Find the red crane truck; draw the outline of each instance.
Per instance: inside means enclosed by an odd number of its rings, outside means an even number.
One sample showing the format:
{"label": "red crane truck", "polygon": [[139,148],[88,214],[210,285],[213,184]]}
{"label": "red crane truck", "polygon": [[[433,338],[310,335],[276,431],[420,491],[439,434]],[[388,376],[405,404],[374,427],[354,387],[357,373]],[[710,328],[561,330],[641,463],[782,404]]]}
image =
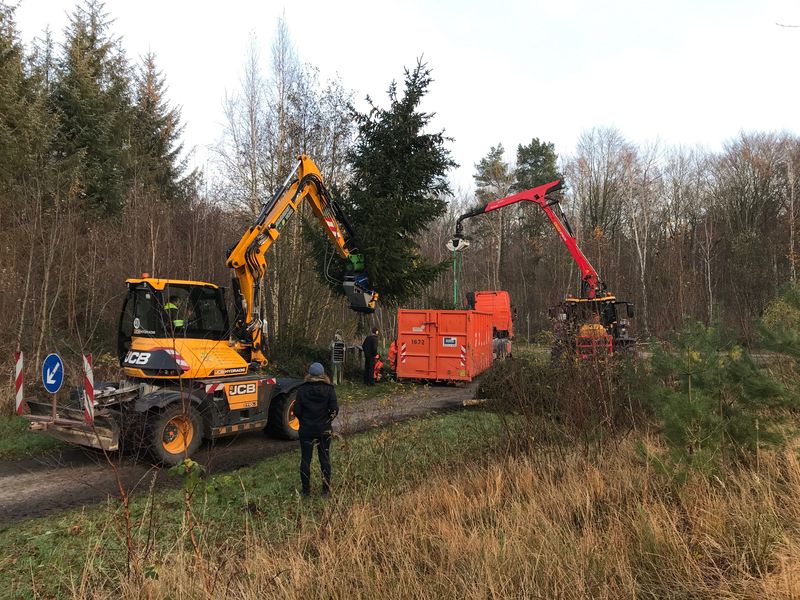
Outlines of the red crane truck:
{"label": "red crane truck", "polygon": [[549,312],[554,324],[555,341],[552,351],[553,356],[558,356],[569,350],[583,358],[588,358],[630,351],[635,347],[635,340],[630,334],[630,320],[634,315],[633,303],[618,300],[606,287],[598,273],[578,246],[576,237],[559,203],[559,199],[550,195],[564,188],[561,180],[555,180],[546,184],[510,195],[490,202],[484,206],[462,214],[457,221],[455,234],[451,242],[453,248],[457,250],[465,246],[462,221],[523,201],[533,202],[541,208],[550,220],[581,272],[581,293],[579,297],[569,296],[562,302],[551,308]]}

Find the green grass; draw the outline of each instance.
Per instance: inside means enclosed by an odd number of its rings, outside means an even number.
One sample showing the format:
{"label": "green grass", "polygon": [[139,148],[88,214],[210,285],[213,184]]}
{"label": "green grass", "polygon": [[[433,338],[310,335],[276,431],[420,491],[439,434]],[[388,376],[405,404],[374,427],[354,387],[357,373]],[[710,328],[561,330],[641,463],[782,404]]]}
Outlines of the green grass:
{"label": "green grass", "polygon": [[[332,453],[334,472],[334,498],[326,502],[339,502],[344,508],[351,501],[367,499],[388,489],[400,493],[427,479],[431,471],[474,464],[489,456],[501,438],[502,422],[499,416],[481,411],[465,411],[398,424],[335,441]],[[82,569],[87,565],[111,584],[125,571],[126,559],[124,524],[119,503],[111,502],[102,506],[70,511],[54,516],[0,526],[0,589],[12,592],[12,597],[27,598],[69,595],[68,588],[78,583]],[[299,499],[298,451],[293,451],[233,472],[213,476],[196,486],[191,502],[196,537],[205,548],[218,548],[234,556],[245,551],[243,532],[248,531],[270,541],[280,542],[323,517],[326,500],[315,498],[308,500]],[[133,537],[142,568],[156,573],[172,547],[188,544],[184,519],[185,500],[181,489],[159,490],[151,498],[143,493],[132,501]],[[312,473],[318,488],[319,480],[316,464]],[[32,585],[32,573],[36,579],[36,592]]]}
{"label": "green grass", "polygon": [[55,448],[62,444],[58,441],[48,436],[34,433],[28,431],[28,421],[23,418],[14,416],[0,416],[0,459],[6,460],[11,459],[16,459],[39,454]]}

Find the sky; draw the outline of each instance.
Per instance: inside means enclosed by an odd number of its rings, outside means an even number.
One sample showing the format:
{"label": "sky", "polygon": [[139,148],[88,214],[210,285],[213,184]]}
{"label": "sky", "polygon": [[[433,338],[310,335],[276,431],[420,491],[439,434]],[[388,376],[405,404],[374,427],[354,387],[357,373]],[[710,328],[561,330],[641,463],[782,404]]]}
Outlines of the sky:
{"label": "sky", "polygon": [[[422,109],[437,114],[433,125],[454,139],[449,148],[460,167],[450,174],[454,187],[468,193],[473,187],[474,165],[495,145],[502,143],[512,161],[517,145],[529,143],[534,137],[554,143],[559,156],[573,154],[580,134],[595,127],[617,127],[630,142],[642,144],[658,141],[665,146],[702,146],[716,151],[741,131],[800,131],[799,91],[800,27],[782,27],[777,24],[800,26],[800,0],[617,0],[437,1],[316,1],[292,2],[224,0],[106,0],[106,10],[115,21],[112,27],[132,60],[152,50],[167,80],[169,101],[181,108],[186,146],[195,165],[206,167],[211,146],[219,141],[223,128],[223,98],[239,89],[245,56],[252,36],[259,40],[265,65],[279,17],[284,16],[301,61],[317,66],[323,79],[338,75],[359,101],[368,94],[378,103],[385,102],[390,81],[402,79],[404,67],[413,67],[420,56],[432,68],[434,81]],[[76,0],[18,0],[17,18],[23,41],[29,43],[48,26],[59,41]]]}

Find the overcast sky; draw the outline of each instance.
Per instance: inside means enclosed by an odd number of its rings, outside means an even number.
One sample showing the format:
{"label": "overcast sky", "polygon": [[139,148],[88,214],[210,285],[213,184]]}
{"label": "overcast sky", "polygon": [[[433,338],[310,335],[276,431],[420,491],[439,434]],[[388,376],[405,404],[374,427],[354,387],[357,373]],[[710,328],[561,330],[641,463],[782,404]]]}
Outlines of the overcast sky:
{"label": "overcast sky", "polygon": [[[715,150],[741,130],[800,130],[798,60],[800,56],[800,29],[776,25],[800,25],[800,0],[629,0],[438,1],[307,1],[291,3],[235,0],[107,0],[106,7],[131,59],[153,50],[168,82],[170,100],[181,107],[187,148],[195,148],[195,159],[202,167],[209,147],[221,137],[223,94],[237,89],[249,37],[259,38],[266,61],[278,18],[284,13],[301,60],[319,67],[323,78],[338,74],[357,97],[385,101],[388,84],[423,55],[435,78],[423,108],[438,114],[436,124],[455,139],[450,148],[461,167],[451,175],[456,186],[472,189],[473,165],[497,142],[510,151],[535,137],[555,143],[558,154],[572,154],[581,131],[600,126],[617,126],[629,140],[641,143],[657,139],[668,145],[702,145]],[[21,0],[16,16],[25,43],[49,26],[59,41],[74,0]]]}

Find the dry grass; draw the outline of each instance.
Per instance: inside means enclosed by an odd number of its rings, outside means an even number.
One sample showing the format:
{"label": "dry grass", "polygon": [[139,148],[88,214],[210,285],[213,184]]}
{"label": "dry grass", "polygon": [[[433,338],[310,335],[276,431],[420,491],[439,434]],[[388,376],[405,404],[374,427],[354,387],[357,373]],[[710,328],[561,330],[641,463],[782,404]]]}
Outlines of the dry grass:
{"label": "dry grass", "polygon": [[320,521],[306,523],[299,534],[273,545],[251,534],[244,550],[233,557],[222,547],[211,558],[176,550],[163,565],[156,580],[134,575],[118,592],[105,594],[99,574],[85,573],[86,589],[76,590],[75,597],[172,598],[412,598],[800,598],[800,465],[794,451],[762,457],[759,472],[730,472],[720,478],[697,478],[677,487],[646,463],[633,442],[627,441],[590,455],[578,451],[507,458],[455,475],[445,472],[432,475],[427,483],[397,497],[387,493],[356,505],[342,506],[331,500]]}
{"label": "dry grass", "polygon": [[0,417],[9,417],[14,414],[15,404],[15,386],[13,380],[7,380],[3,379],[0,383]]}

